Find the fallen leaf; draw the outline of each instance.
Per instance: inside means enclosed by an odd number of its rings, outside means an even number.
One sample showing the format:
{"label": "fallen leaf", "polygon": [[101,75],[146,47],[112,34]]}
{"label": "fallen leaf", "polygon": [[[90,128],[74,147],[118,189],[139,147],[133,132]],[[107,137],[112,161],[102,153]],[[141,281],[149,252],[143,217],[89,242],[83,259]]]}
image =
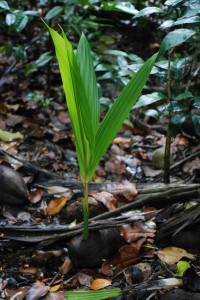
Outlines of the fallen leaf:
{"label": "fallen leaf", "polygon": [[15,139],[23,139],[24,135],[19,132],[13,133],[6,131],[0,129],[0,140],[7,142],[11,141]]}
{"label": "fallen leaf", "polygon": [[138,222],[133,224],[127,224],[120,226],[119,231],[120,229],[120,233],[127,242],[133,242],[137,240],[142,237],[147,239],[148,238],[154,238],[156,230],[152,228],[150,228],[146,225],[142,223]]}
{"label": "fallen leaf", "polygon": [[60,212],[61,210],[65,205],[67,201],[67,198],[64,196],[59,197],[61,198],[56,198],[52,199],[47,207],[46,212],[47,215],[54,215]]}
{"label": "fallen leaf", "polygon": [[61,285],[62,284],[58,284],[50,287],[50,292],[54,292],[58,291]]}
{"label": "fallen leaf", "polygon": [[40,282],[36,282],[29,290],[26,295],[26,300],[36,300],[47,294],[50,289],[50,287],[45,285],[44,283]]}
{"label": "fallen leaf", "polygon": [[112,143],[113,144],[129,144],[130,145],[132,141],[132,139],[131,138],[117,137],[115,138],[114,139]]}
{"label": "fallen leaf", "polygon": [[177,264],[177,272],[173,275],[178,276],[182,276],[185,271],[189,268],[191,268],[190,264],[188,262],[184,261],[179,261]]}
{"label": "fallen leaf", "polygon": [[77,273],[76,276],[79,283],[79,284],[84,286],[89,287],[91,286],[91,283],[93,279],[93,275],[92,277],[89,273],[88,275],[87,272],[81,271]]}
{"label": "fallen leaf", "polygon": [[24,275],[28,275],[28,274],[30,275],[39,274],[40,270],[38,268],[34,267],[30,266],[32,267],[24,267],[22,266],[18,268],[18,272],[23,274]]}
{"label": "fallen leaf", "polygon": [[194,255],[189,253],[183,249],[182,248],[174,247],[168,247],[161,250],[156,251],[155,253],[159,258],[161,260],[165,262],[170,265],[172,265],[178,262],[181,258],[185,257],[191,259],[193,259],[195,257]]}
{"label": "fallen leaf", "polygon": [[138,192],[137,191],[136,186],[135,184],[130,182],[126,180],[121,183],[113,183],[107,184],[106,189],[109,192],[115,195],[116,196],[121,196],[125,198],[129,201],[131,201],[136,197]]}
{"label": "fallen leaf", "polygon": [[58,186],[50,186],[52,187],[47,187],[47,190],[48,194],[64,194],[64,196],[66,196],[68,200],[71,199],[72,195],[72,190],[66,187]]}
{"label": "fallen leaf", "polygon": [[25,297],[27,293],[27,292],[30,288],[29,286],[25,286],[14,290],[12,289],[7,289],[5,290],[6,292],[7,299],[12,300],[21,300],[25,299]]}
{"label": "fallen leaf", "polygon": [[191,172],[195,169],[200,169],[200,158],[198,157],[197,156],[194,160],[186,162],[183,166],[183,171],[186,173]]}
{"label": "fallen leaf", "polygon": [[43,193],[41,189],[37,189],[35,190],[30,192],[29,196],[28,198],[30,202],[34,204],[37,203],[42,199]]}
{"label": "fallen leaf", "polygon": [[108,209],[108,210],[112,210],[116,209],[117,205],[117,201],[115,197],[111,193],[102,191],[103,192],[91,193],[90,193],[96,200],[104,204]]}
{"label": "fallen leaf", "polygon": [[138,250],[133,243],[129,245],[126,245],[120,248],[117,254],[102,264],[101,269],[100,267],[100,272],[108,276],[116,275],[117,274],[122,271],[129,266],[135,264],[140,261],[140,255]]}
{"label": "fallen leaf", "polygon": [[145,177],[154,177],[160,175],[162,172],[162,170],[156,170],[151,168],[147,166],[144,166],[142,167]]}
{"label": "fallen leaf", "polygon": [[30,222],[31,218],[31,214],[28,212],[19,212],[17,215],[17,217],[18,221],[29,222]]}
{"label": "fallen leaf", "polygon": [[123,161],[120,161],[116,159],[114,159],[107,161],[105,164],[105,170],[107,173],[116,174],[124,174],[125,172],[126,165],[125,164]]}
{"label": "fallen leaf", "polygon": [[62,291],[55,293],[56,292],[52,293],[52,292],[48,294],[45,298],[45,300],[66,300],[66,296],[64,291]]}
{"label": "fallen leaf", "polygon": [[37,250],[34,254],[34,261],[35,261],[41,264],[45,264],[49,259],[53,257],[57,258],[62,256],[63,252],[64,251],[58,250],[53,250],[49,251]]}
{"label": "fallen leaf", "polygon": [[71,261],[69,257],[66,257],[64,260],[64,261],[61,267],[59,267],[59,271],[61,275],[66,275],[73,267],[72,261]]}
{"label": "fallen leaf", "polygon": [[90,289],[93,290],[98,290],[106,287],[111,286],[111,281],[107,280],[108,279],[99,278],[94,280],[93,279]]}

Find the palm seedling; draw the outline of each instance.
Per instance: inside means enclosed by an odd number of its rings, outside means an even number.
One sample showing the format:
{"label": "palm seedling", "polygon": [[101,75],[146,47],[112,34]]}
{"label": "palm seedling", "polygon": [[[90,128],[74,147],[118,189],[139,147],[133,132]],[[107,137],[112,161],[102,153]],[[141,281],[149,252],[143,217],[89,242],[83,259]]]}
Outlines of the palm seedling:
{"label": "palm seedling", "polygon": [[157,57],[157,54],[155,54],[147,60],[124,88],[111,107],[102,121],[100,123],[100,106],[98,98],[98,94],[96,78],[89,44],[84,34],[82,34],[78,45],[76,53],[74,53],[72,46],[68,40],[62,29],[62,36],[51,28],[47,26],[53,40],[62,80],[69,113],[75,138],[77,155],[81,179],[84,187],[84,197],[82,201],[84,224],[84,231],[83,233],[84,239],[88,239],[88,185],[92,178],[101,158],[104,154],[112,141],[129,112],[138,98],[150,74],[152,68]]}

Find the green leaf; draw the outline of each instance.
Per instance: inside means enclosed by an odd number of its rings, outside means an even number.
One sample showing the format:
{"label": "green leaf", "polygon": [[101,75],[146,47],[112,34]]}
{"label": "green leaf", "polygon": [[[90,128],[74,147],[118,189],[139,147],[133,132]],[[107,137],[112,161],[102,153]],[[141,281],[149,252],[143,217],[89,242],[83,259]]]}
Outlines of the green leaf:
{"label": "green leaf", "polygon": [[200,97],[196,97],[195,96],[194,101],[192,104],[194,107],[199,108],[200,108]]}
{"label": "green leaf", "polygon": [[16,19],[16,15],[11,13],[8,13],[6,16],[6,23],[9,27],[10,26],[15,23]]}
{"label": "green leaf", "polygon": [[40,16],[39,12],[31,10],[26,10],[28,11],[24,11],[24,14],[28,16],[31,16],[36,17]]}
{"label": "green leaf", "polygon": [[179,114],[171,118],[170,123],[170,130],[173,137],[175,137],[180,130],[182,124],[188,116],[187,114]]}
{"label": "green leaf", "polygon": [[118,50],[105,50],[104,53],[105,54],[117,56],[121,56],[128,57],[128,54],[125,52]]}
{"label": "green leaf", "polygon": [[172,31],[167,34],[164,38],[161,44],[160,50],[159,52],[159,56],[163,55],[165,51],[166,51],[175,47],[180,44],[184,43],[185,42],[195,34],[197,33],[193,30],[187,29],[178,29],[173,31]]}
{"label": "green leaf", "polygon": [[167,20],[161,24],[160,28],[164,29],[169,27],[173,26],[174,22],[173,20]]}
{"label": "green leaf", "polygon": [[179,261],[177,264],[177,272],[173,275],[176,276],[182,276],[185,271],[190,268],[191,268],[190,264],[188,262],[184,261]]}
{"label": "green leaf", "polygon": [[100,110],[100,106],[98,98],[98,93],[96,77],[93,64],[93,60],[91,55],[91,51],[87,40],[84,34],[82,34],[78,45],[76,57],[78,62],[81,77],[84,85],[86,96],[88,100],[88,103],[91,115],[93,128],[94,129],[94,133],[96,132],[99,124]]}
{"label": "green leaf", "polygon": [[192,93],[190,92],[184,92],[186,93],[181,93],[177,95],[174,99],[175,101],[179,101],[185,99],[194,97]]}
{"label": "green leaf", "polygon": [[[72,47],[65,34],[62,29],[62,36],[64,40],[66,48],[68,52],[69,65],[74,94],[75,97],[71,100],[75,99],[76,104],[78,113],[78,117],[81,136],[79,143],[82,143],[84,152],[84,156],[83,160],[84,166],[84,172],[79,172],[85,179],[89,177],[87,175],[90,159],[91,161],[94,147],[94,136],[95,132],[94,127],[92,123],[92,118],[88,100],[86,94],[79,67],[74,53]],[[67,102],[68,108],[71,102],[70,98]],[[67,86],[65,90],[66,100],[67,98]],[[75,135],[76,140],[77,142],[76,133]]]}
{"label": "green leaf", "polygon": [[63,6],[54,6],[53,8],[48,11],[45,17],[45,20],[49,20],[59,15],[63,10]]}
{"label": "green leaf", "polygon": [[135,14],[139,11],[137,10],[136,10],[134,6],[129,2],[121,2],[120,0],[120,3],[116,5],[116,8],[121,11],[129,14]]}
{"label": "green leaf", "polygon": [[200,136],[200,115],[191,115],[194,125],[195,131],[198,136]]}
{"label": "green leaf", "polygon": [[80,74],[78,65],[71,45],[63,32],[63,37],[47,25],[54,43],[56,54],[58,61],[61,75],[68,108],[72,124],[73,131],[75,135],[77,153],[80,170],[80,174],[85,178],[87,177],[87,167],[91,158],[90,148],[93,148],[94,138],[94,134],[91,120],[91,116],[89,107],[87,99],[85,93],[84,86]]}
{"label": "green leaf", "polygon": [[114,289],[104,289],[96,291],[88,290],[90,291],[67,291],[66,294],[66,299],[69,300],[86,300],[84,299],[91,300],[101,300],[119,296],[121,294],[121,290],[117,288],[112,288]]}
{"label": "green leaf", "polygon": [[166,95],[163,94],[159,92],[154,92],[150,94],[143,95],[139,98],[137,102],[133,107],[133,109],[136,108],[143,107],[163,99],[166,99],[167,98]]}
{"label": "green leaf", "polygon": [[96,134],[95,141],[95,148],[93,160],[90,166],[90,179],[91,179],[100,160],[103,155],[112,141],[129,112],[139,96],[150,74],[152,68],[157,57],[157,54],[155,54],[150,58],[149,58],[139,70],[132,78],[122,91],[102,121]]}
{"label": "green leaf", "polygon": [[19,132],[12,133],[7,131],[1,130],[0,128],[0,140],[2,141],[9,142],[16,139],[23,139],[23,134],[22,134]]}
{"label": "green leaf", "polygon": [[90,2],[87,0],[78,0],[78,2],[82,5],[80,6],[84,6]]}
{"label": "green leaf", "polygon": [[8,4],[7,1],[0,1],[0,8],[2,8],[4,10],[9,10],[10,9]]}
{"label": "green leaf", "polygon": [[200,23],[200,17],[198,16],[192,16],[194,17],[182,18],[181,18],[174,22],[173,26],[178,25],[189,24]]}
{"label": "green leaf", "polygon": [[180,3],[181,2],[183,2],[183,0],[168,0],[163,4],[169,6],[174,6]]}
{"label": "green leaf", "polygon": [[50,52],[45,52],[47,53],[43,53],[35,62],[35,66],[36,64],[37,68],[42,66],[49,62],[53,58],[51,54],[50,56]]}
{"label": "green leaf", "polygon": [[156,13],[161,13],[163,12],[160,8],[156,7],[147,7],[143,9],[138,12],[134,17],[134,18],[138,18],[144,16]]}
{"label": "green leaf", "polygon": [[157,120],[159,119],[159,114],[157,110],[153,109],[149,109],[143,112],[144,114],[153,118]]}
{"label": "green leaf", "polygon": [[22,12],[18,10],[15,10],[11,15],[10,13],[6,22],[8,22],[11,30],[18,32],[22,31],[26,26],[29,20],[27,15],[26,15]]}

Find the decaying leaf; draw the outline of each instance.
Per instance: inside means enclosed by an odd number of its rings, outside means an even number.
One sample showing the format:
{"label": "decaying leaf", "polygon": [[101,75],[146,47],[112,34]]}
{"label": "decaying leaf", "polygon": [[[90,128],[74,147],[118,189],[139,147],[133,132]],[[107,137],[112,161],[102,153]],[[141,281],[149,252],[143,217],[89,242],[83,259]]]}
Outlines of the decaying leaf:
{"label": "decaying leaf", "polygon": [[38,299],[43,296],[47,294],[47,293],[50,289],[50,287],[45,285],[43,282],[36,282],[29,290],[27,293],[26,298],[26,300],[33,300]]}
{"label": "decaying leaf", "polygon": [[61,285],[62,284],[58,284],[53,286],[49,289],[51,290],[49,291],[54,292],[58,291]]}
{"label": "decaying leaf", "polygon": [[116,196],[121,196],[125,198],[126,200],[131,201],[136,197],[138,192],[137,191],[135,184],[128,181],[123,181],[123,182],[119,184],[120,183],[112,183],[108,184],[106,188],[107,190],[108,191]]}
{"label": "decaying leaf", "polygon": [[46,214],[49,215],[54,215],[60,212],[61,210],[65,205],[67,201],[67,198],[64,196],[59,197],[61,198],[56,198],[52,199],[48,206],[47,205]]}
{"label": "decaying leaf", "polygon": [[165,262],[170,265],[172,265],[178,262],[181,258],[185,257],[191,259],[193,259],[195,257],[194,255],[189,253],[183,249],[182,248],[174,247],[168,247],[161,250],[156,251],[156,255],[160,258],[159,259]]}
{"label": "decaying leaf", "polygon": [[133,265],[140,261],[140,255],[138,250],[133,243],[129,245],[126,245],[120,248],[117,254],[115,255],[110,259],[103,263],[100,269],[100,272],[108,276],[111,276],[120,272],[130,265]]}
{"label": "decaying leaf", "polygon": [[68,188],[60,186],[50,186],[52,187],[47,187],[47,190],[48,194],[61,194],[65,196],[65,198],[66,196],[68,200],[71,199],[72,195],[72,190]]}
{"label": "decaying leaf", "polygon": [[61,267],[59,267],[59,270],[60,274],[65,275],[71,270],[73,266],[72,262],[68,256],[66,257],[65,257],[64,261]]}
{"label": "decaying leaf", "polygon": [[137,240],[142,237],[147,239],[148,238],[154,238],[155,236],[155,232],[156,230],[152,228],[150,228],[146,225],[142,223],[138,222],[133,224],[130,224],[122,225],[119,230],[120,230],[120,233],[127,242],[133,242]]}
{"label": "decaying leaf", "polygon": [[59,291],[61,292],[55,292],[57,293],[53,292],[49,293],[45,298],[45,300],[66,300],[65,292],[63,291]]}
{"label": "decaying leaf", "polygon": [[35,261],[41,264],[45,264],[50,258],[55,257],[57,258],[62,256],[63,252],[64,251],[58,250],[53,250],[49,251],[37,250],[34,254],[34,261]]}
{"label": "decaying leaf", "polygon": [[81,271],[77,273],[76,276],[79,284],[83,286],[90,287],[93,279],[93,276],[92,275],[87,273],[87,270],[86,272],[82,271]]}
{"label": "decaying leaf", "polygon": [[113,159],[106,162],[105,165],[105,170],[107,173],[116,174],[124,174],[125,172],[126,166],[124,162],[119,160],[115,158],[115,160],[113,157]]}
{"label": "decaying leaf", "polygon": [[0,140],[3,141],[7,142],[11,141],[15,139],[23,139],[24,135],[19,132],[13,133],[6,131],[0,129]]}
{"label": "decaying leaf", "polygon": [[90,289],[93,290],[99,290],[108,286],[111,286],[111,281],[103,278],[99,278],[94,280],[93,279]]}
{"label": "decaying leaf", "polygon": [[105,205],[108,209],[108,210],[112,210],[116,209],[117,205],[117,201],[113,194],[110,194],[112,193],[101,191],[103,192],[91,193],[91,195],[98,201],[99,201]]}
{"label": "decaying leaf", "polygon": [[35,190],[30,192],[29,196],[28,198],[30,202],[35,204],[36,203],[40,201],[42,199],[43,193],[41,189],[37,189]]}

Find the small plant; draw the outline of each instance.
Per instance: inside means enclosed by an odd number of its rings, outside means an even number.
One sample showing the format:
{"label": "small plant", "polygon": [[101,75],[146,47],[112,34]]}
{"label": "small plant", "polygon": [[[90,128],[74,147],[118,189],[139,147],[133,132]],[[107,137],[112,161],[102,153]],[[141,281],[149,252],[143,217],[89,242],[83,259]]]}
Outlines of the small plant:
{"label": "small plant", "polygon": [[[161,100],[165,101],[162,106],[157,106],[157,111],[153,110],[146,111],[152,116],[158,118],[159,116],[168,115],[169,120],[166,138],[166,142],[164,160],[164,174],[163,179],[165,183],[170,183],[170,154],[171,138],[175,136],[179,131],[184,121],[189,118],[193,124],[197,135],[200,135],[200,116],[190,112],[191,107],[200,108],[198,85],[197,76],[199,68],[198,62],[200,51],[199,53],[200,36],[199,31],[200,15],[200,5],[199,1],[186,1],[168,0],[160,7],[147,7],[138,12],[134,17],[135,20],[140,17],[147,17],[151,18],[151,14],[159,14],[163,20],[162,25],[159,18],[159,26],[161,30],[169,31],[163,40],[160,47],[159,56],[160,60],[155,65],[155,75],[162,81],[166,82],[166,89],[165,93],[155,92],[141,97],[135,106],[135,108],[146,106]],[[186,42],[190,45],[186,47],[179,47]],[[166,55],[167,50],[167,60],[162,57]]]}
{"label": "small plant", "polygon": [[46,97],[41,93],[37,92],[39,93],[29,93],[27,96],[28,99],[30,100],[34,100],[40,102],[41,106],[44,107],[49,106],[51,102],[54,99]]}
{"label": "small plant", "polygon": [[92,178],[101,158],[104,154],[118,131],[124,120],[139,96],[149,76],[158,54],[155,54],[149,58],[124,88],[107,113],[102,122],[100,122],[100,106],[98,98],[98,92],[97,85],[90,48],[87,40],[84,34],[82,34],[75,54],[70,43],[62,29],[62,36],[51,28],[47,26],[49,30],[54,43],[56,54],[58,61],[68,108],[72,124],[72,128],[75,136],[77,154],[81,178],[84,188],[84,197],[82,201],[84,224],[84,231],[83,233],[84,239],[88,239],[88,185]]}

